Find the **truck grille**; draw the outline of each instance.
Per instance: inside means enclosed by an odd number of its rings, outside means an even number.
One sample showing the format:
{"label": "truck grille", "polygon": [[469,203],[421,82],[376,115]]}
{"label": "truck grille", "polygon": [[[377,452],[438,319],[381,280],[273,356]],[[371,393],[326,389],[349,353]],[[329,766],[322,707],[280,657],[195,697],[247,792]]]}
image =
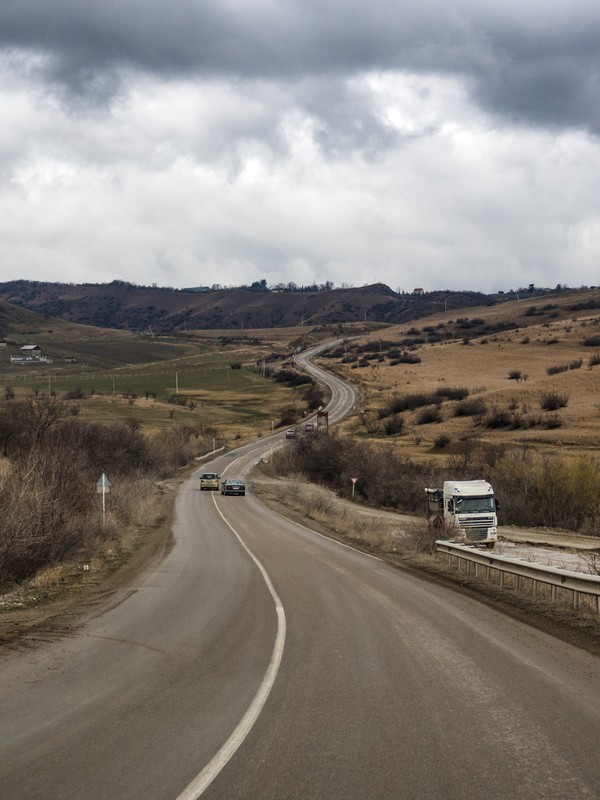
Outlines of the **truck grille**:
{"label": "truck grille", "polygon": [[486,539],[490,528],[494,527],[494,520],[493,516],[488,516],[476,518],[461,518],[459,515],[458,520],[459,526],[465,530],[465,532],[470,539],[477,540]]}

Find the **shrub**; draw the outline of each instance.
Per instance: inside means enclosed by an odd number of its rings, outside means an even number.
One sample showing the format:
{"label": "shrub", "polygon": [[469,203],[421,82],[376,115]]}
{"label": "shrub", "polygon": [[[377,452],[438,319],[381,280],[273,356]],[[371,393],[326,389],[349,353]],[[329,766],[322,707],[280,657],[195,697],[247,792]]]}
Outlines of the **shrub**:
{"label": "shrub", "polygon": [[578,360],[571,361],[569,364],[569,370],[573,370],[578,369],[582,367],[583,360],[581,359],[576,359]]}
{"label": "shrub", "polygon": [[374,448],[367,443],[334,435],[326,436],[300,437],[292,442],[290,446],[274,452],[270,463],[276,474],[300,474],[313,481],[324,484],[345,498],[351,496],[351,486],[350,476],[368,476],[368,480],[359,480],[356,486],[356,499],[371,505],[384,507],[401,508],[407,511],[423,511],[423,488],[432,481],[431,468],[398,456],[393,448],[382,446]]}
{"label": "shrub", "polygon": [[184,395],[178,394],[170,394],[165,398],[166,402],[173,405],[182,406],[187,406],[188,399]]}
{"label": "shrub", "polygon": [[67,391],[63,396],[63,399],[68,400],[77,400],[85,398],[85,393],[81,387],[77,387]]}
{"label": "shrub", "polygon": [[519,370],[511,370],[509,373],[508,378],[511,380],[515,380],[519,383],[523,378],[522,372]]}
{"label": "shrub", "polygon": [[440,423],[443,418],[441,411],[437,405],[434,405],[421,410],[417,416],[416,423],[419,425],[435,423]]}
{"label": "shrub", "polygon": [[314,410],[319,408],[325,404],[326,400],[324,389],[319,384],[314,383],[304,391],[303,398],[307,404],[309,410]]}
{"label": "shrub", "polygon": [[546,368],[546,374],[551,375],[562,373],[568,371],[570,365],[566,364],[556,365]]}
{"label": "shrub", "polygon": [[589,358],[588,362],[588,366],[591,367],[595,366],[600,364],[600,352],[597,352]]}
{"label": "shrub", "polygon": [[583,342],[584,346],[591,347],[600,347],[600,336],[596,335],[592,335],[584,338]]}
{"label": "shrub", "polygon": [[385,424],[384,431],[386,436],[401,434],[404,432],[404,419],[400,414],[395,414],[388,418]]}
{"label": "shrub", "polygon": [[313,379],[309,375],[292,370],[282,369],[274,375],[276,382],[284,383],[290,386],[299,386],[313,383]]}
{"label": "shrub", "polygon": [[557,409],[566,407],[568,403],[568,395],[562,395],[555,391],[551,391],[546,393],[543,393],[540,399],[540,404],[542,409],[548,411],[556,411]]}
{"label": "shrub", "polygon": [[276,427],[288,427],[295,424],[300,416],[299,412],[297,408],[293,406],[289,406],[279,410],[280,417],[279,422],[276,423]]}
{"label": "shrub", "polygon": [[469,389],[465,387],[441,387],[436,390],[435,394],[450,400],[463,400],[469,396]]}
{"label": "shrub", "polygon": [[480,423],[485,427],[492,429],[507,427],[511,426],[512,422],[512,414],[506,409],[501,409],[495,408],[483,416]]}
{"label": "shrub", "polygon": [[600,492],[600,471],[597,464],[586,458],[571,460],[537,458],[530,450],[510,450],[499,460],[491,471],[490,478],[499,499],[503,523],[530,526],[544,525],[588,532],[595,530],[600,522],[600,509],[598,503]]}
{"label": "shrub", "polygon": [[398,396],[391,399],[386,407],[380,410],[380,418],[406,411],[414,410],[420,407],[428,405],[436,405],[441,403],[442,399],[439,395],[432,393],[428,394],[424,393],[409,394],[411,395]]}
{"label": "shrub", "polygon": [[550,414],[545,418],[544,423],[544,427],[549,430],[556,429],[562,427],[562,421],[560,417],[556,414]]}
{"label": "shrub", "polygon": [[438,449],[442,449],[446,447],[450,444],[451,440],[449,436],[445,434],[440,434],[442,435],[438,436],[434,442],[434,448]]}
{"label": "shrub", "polygon": [[391,366],[395,366],[401,364],[416,364],[421,363],[421,359],[418,355],[409,353],[405,353],[391,360],[390,363]]}
{"label": "shrub", "polygon": [[476,416],[486,413],[487,407],[484,399],[480,397],[475,397],[469,399],[463,400],[457,403],[454,409],[454,416],[458,417],[469,416]]}

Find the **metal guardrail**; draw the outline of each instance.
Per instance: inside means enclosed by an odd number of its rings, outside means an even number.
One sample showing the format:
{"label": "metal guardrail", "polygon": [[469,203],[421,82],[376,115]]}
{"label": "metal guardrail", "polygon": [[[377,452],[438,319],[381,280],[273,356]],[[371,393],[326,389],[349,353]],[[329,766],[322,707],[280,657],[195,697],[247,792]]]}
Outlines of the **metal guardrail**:
{"label": "metal guardrail", "polygon": [[223,452],[225,450],[225,446],[222,446],[218,448],[211,451],[200,456],[195,457],[194,461],[201,461],[215,455],[215,454]]}
{"label": "metal guardrail", "polygon": [[484,552],[468,546],[446,541],[439,540],[435,542],[437,552],[446,554],[450,564],[454,558],[460,568],[461,562],[474,563],[474,575],[480,578],[480,568],[486,571],[485,577],[490,578],[492,570],[498,571],[500,578],[500,587],[504,586],[504,576],[508,574],[516,576],[516,588],[520,590],[522,578],[532,580],[532,589],[534,596],[537,592],[537,584],[550,584],[552,601],[556,600],[558,588],[572,591],[572,605],[575,610],[580,606],[580,594],[596,597],[596,610],[600,614],[600,576],[585,574],[537,564],[524,562],[520,560],[491,554],[489,550]]}

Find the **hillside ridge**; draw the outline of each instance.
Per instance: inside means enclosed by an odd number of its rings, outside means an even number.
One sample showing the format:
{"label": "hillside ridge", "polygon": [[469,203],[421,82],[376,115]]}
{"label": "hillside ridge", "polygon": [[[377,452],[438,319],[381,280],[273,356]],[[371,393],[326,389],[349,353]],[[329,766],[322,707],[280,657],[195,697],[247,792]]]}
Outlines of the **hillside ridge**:
{"label": "hillside ridge", "polygon": [[261,287],[176,289],[140,286],[122,281],[115,281],[105,284],[73,284],[20,280],[0,283],[0,299],[21,308],[76,323],[105,328],[166,334],[192,329],[238,329],[291,327],[305,325],[325,325],[364,321],[395,324],[413,321],[437,312],[498,303],[515,298],[512,293],[501,295],[488,295],[474,291],[437,291],[399,294],[384,284],[376,283],[367,286],[346,288],[314,287],[295,289]]}

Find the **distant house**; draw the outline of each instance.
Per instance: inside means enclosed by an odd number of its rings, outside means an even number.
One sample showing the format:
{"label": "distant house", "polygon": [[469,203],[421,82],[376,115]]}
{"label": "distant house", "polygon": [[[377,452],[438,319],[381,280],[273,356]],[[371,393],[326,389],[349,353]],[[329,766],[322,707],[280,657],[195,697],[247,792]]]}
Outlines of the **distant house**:
{"label": "distant house", "polygon": [[414,294],[412,295],[423,295],[424,293],[424,289],[420,287],[418,288],[414,288],[412,293]]}
{"label": "distant house", "polygon": [[20,355],[11,355],[11,363],[33,364],[38,363],[52,363],[53,360],[42,354],[41,346],[33,344],[31,345],[25,345],[20,348]]}

